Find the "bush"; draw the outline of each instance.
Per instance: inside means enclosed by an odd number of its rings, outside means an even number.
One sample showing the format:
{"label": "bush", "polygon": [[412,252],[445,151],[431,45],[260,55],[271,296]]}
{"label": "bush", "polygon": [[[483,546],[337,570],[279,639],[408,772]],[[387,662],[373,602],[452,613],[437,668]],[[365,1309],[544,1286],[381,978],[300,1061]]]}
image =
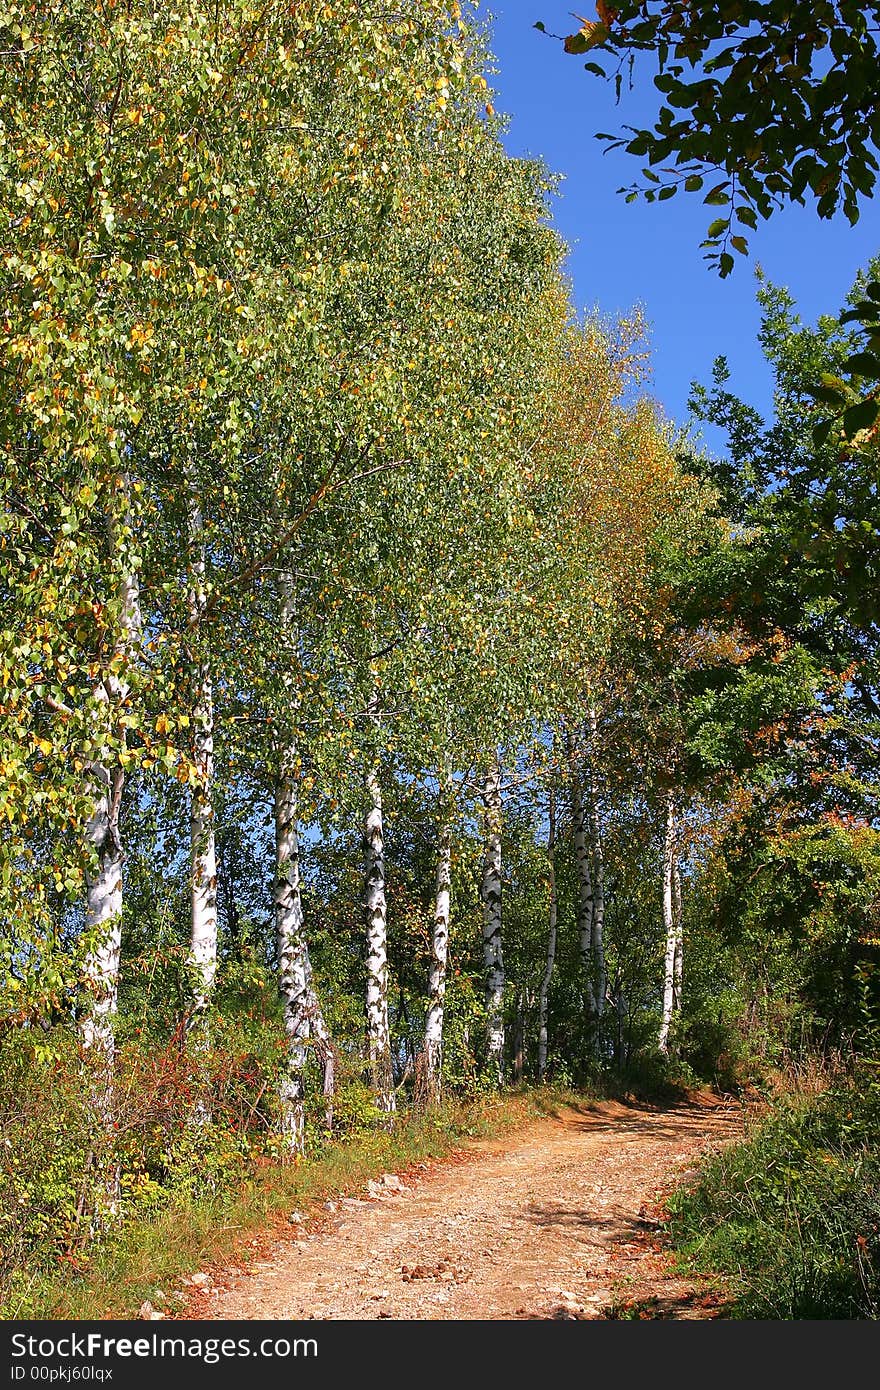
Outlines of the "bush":
{"label": "bush", "polygon": [[880,1314],[880,1086],[869,1068],[864,1066],[847,1082],[824,1095],[781,1099],[748,1140],[706,1161],[695,1186],[676,1195],[670,1204],[670,1234],[684,1258],[697,1267],[727,1274],[734,1296],[734,1316],[768,1319],[875,1319]]}
{"label": "bush", "polygon": [[0,1317],[26,1316],[28,1286],[33,1278],[66,1262],[75,1270],[96,1242],[111,1241],[129,1218],[152,1215],[180,1198],[209,1195],[241,1181],[267,1147],[272,1128],[277,1057],[233,1046],[229,1033],[206,1056],[191,1056],[175,1041],[160,1049],[127,1042],[118,1053],[109,1123],[98,1117],[74,1033],[57,1027],[51,1034],[51,1047],[37,1029],[8,1033],[0,1045]]}
{"label": "bush", "polygon": [[615,1078],[615,1084],[637,1100],[648,1102],[672,1102],[682,1099],[690,1090],[699,1085],[699,1079],[687,1063],[672,1055],[666,1055],[654,1049],[644,1051],[633,1056]]}
{"label": "bush", "polygon": [[12,1034],[0,1046],[0,1211],[0,1316],[14,1316],[26,1293],[32,1265],[49,1263],[71,1252],[88,1202],[88,1174],[95,1161],[90,1136],[90,1117],[83,1089],[72,1073],[69,1055],[48,1057],[39,1052],[37,1040]]}

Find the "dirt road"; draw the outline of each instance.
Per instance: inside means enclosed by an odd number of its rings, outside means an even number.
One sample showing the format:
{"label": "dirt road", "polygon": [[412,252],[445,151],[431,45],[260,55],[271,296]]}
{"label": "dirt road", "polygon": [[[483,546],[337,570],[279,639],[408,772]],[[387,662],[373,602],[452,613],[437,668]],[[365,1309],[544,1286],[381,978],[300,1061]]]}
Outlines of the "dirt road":
{"label": "dirt road", "polygon": [[184,1317],[242,1319],[493,1319],[639,1316],[700,1319],[717,1315],[717,1300],[703,1283],[674,1276],[656,1229],[657,1202],[702,1152],[735,1138],[741,1126],[740,1106],[705,1097],[665,1110],[611,1102],[566,1109],[502,1140],[476,1142],[452,1159],[397,1175],[386,1174],[359,1196],[332,1203],[320,1221],[292,1227],[291,1239],[275,1245],[247,1269],[238,1266],[211,1272],[212,1286],[193,1293]]}

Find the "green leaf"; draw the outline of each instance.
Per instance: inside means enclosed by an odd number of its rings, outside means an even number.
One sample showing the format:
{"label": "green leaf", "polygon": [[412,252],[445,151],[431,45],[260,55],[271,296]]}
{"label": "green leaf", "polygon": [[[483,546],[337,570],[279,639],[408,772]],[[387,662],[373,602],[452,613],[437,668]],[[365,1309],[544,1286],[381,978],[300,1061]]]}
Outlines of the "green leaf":
{"label": "green leaf", "polygon": [[880,402],[872,397],[849,407],[844,413],[843,420],[843,429],[847,438],[851,439],[862,430],[868,428],[875,423],[880,415]]}
{"label": "green leaf", "polygon": [[577,33],[578,34],[567,36],[564,41],[564,51],[569,54],[578,55],[587,52],[591,45],[590,39],[582,30]]}
{"label": "green leaf", "polygon": [[810,394],[818,401],[832,406],[839,407],[845,403],[847,395],[831,386],[815,385],[809,387]]}
{"label": "green leaf", "polygon": [[843,312],[840,316],[839,323],[846,323],[855,321],[869,323],[877,322],[880,312],[877,305],[868,301],[862,300],[853,307]]}
{"label": "green leaf", "polygon": [[718,218],[711,223],[707,231],[708,238],[715,238],[719,236],[725,231],[729,224],[729,218]]}
{"label": "green leaf", "polygon": [[847,373],[873,379],[880,379],[880,359],[869,352],[862,351],[854,354],[848,358],[844,364],[844,369]]}

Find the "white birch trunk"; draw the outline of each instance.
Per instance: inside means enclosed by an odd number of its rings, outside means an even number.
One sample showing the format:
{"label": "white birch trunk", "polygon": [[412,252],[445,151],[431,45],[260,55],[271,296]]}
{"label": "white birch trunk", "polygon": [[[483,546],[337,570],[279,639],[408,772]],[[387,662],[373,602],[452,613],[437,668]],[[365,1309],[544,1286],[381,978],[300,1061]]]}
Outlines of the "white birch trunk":
{"label": "white birch trunk", "polygon": [[286,1063],[279,1087],[282,1138],[286,1152],[294,1156],[305,1156],[305,1122],[304,1081],[309,1035],[309,980],[306,965],[306,954],[300,884],[296,792],[288,757],[284,770],[275,787],[275,840],[276,874],[274,898],[278,977],[287,1047]]}
{"label": "white birch trunk", "polygon": [[[110,1118],[115,1043],[114,1020],[117,1009],[123,899],[123,851],[119,821],[124,775],[123,767],[92,764],[88,778],[94,793],[94,808],[86,828],[86,837],[97,853],[97,868],[86,873],[85,933],[94,941],[84,961],[83,978],[88,1005],[79,1026],[82,1045],[91,1055],[94,1066],[93,1083],[95,1098],[106,1120]],[[138,579],[135,570],[126,568],[119,586],[119,639],[116,653],[127,657],[139,634],[141,625]],[[101,703],[122,703],[130,689],[124,679],[110,674],[94,692]],[[114,550],[119,540],[118,528],[112,518],[107,520],[110,543]]]}
{"label": "white birch trunk", "polygon": [[300,881],[297,803],[293,771],[294,755],[289,748],[283,761],[283,772],[275,787],[275,845],[276,867],[274,897],[278,978],[288,1050],[284,1071],[279,1086],[282,1136],[286,1152],[294,1156],[305,1154],[305,1073],[312,1041],[322,1068],[326,1112],[325,1121],[328,1130],[332,1128],[335,1060],[331,1039],[314,986],[303,915]]}
{"label": "white birch trunk", "polygon": [[504,1035],[503,1002],[505,980],[502,947],[502,807],[500,783],[500,768],[495,754],[490,759],[484,786],[485,851],[482,869],[481,894],[483,913],[483,936],[487,1030],[487,1071],[500,1086],[503,1080]]}
{"label": "white birch trunk", "polygon": [[585,1009],[590,1028],[594,1028],[596,1015],[596,998],[593,977],[594,960],[593,941],[594,896],[585,810],[580,775],[577,765],[576,751],[571,733],[566,730],[566,745],[569,773],[573,838],[578,891],[577,908],[577,924]]}
{"label": "white birch trunk", "polygon": [[196,778],[191,796],[190,827],[191,940],[189,957],[192,979],[192,997],[189,1027],[199,1027],[199,1045],[208,1046],[207,1015],[217,969],[217,874],[213,801],[214,733],[213,693],[210,664],[205,654],[202,626],[206,604],[204,524],[201,512],[194,494],[190,497],[189,527],[190,565],[188,602],[194,652],[193,729],[193,756]]}
{"label": "white birch trunk", "polygon": [[437,1103],[441,1095],[443,1019],[448,952],[451,891],[451,827],[446,820],[440,828],[434,902],[429,979],[429,1000],[426,1018],[424,1051],[426,1067],[426,1081],[430,1101]]}
{"label": "white birch trunk", "polygon": [[396,1108],[393,1080],[388,1013],[387,964],[387,912],[381,788],[376,770],[370,767],[365,776],[367,807],[364,831],[366,923],[366,1007],[368,1063],[378,1108],[391,1116]]}
{"label": "white birch trunk", "polygon": [[673,898],[676,866],[675,859],[675,815],[673,794],[670,790],[666,798],[666,811],[663,862],[663,920],[665,939],[664,975],[662,1018],[658,1041],[660,1052],[668,1053],[669,1035],[674,1007],[675,979],[676,927]]}
{"label": "white birch trunk", "polygon": [[681,878],[677,854],[674,865],[673,885],[675,932],[675,947],[673,971],[673,1008],[676,1012],[682,1009],[682,958],[683,936],[683,916]]}
{"label": "white birch trunk", "polygon": [[592,773],[597,733],[597,719],[595,709],[590,707],[589,722],[591,735],[590,768],[588,791],[589,799],[588,817],[593,865],[593,905],[591,943],[592,949],[595,1014],[597,1022],[601,1022],[604,1011],[607,981],[604,947],[605,887],[604,857],[596,796],[595,780]]}
{"label": "white birch trunk", "polygon": [[86,875],[87,895],[84,931],[94,939],[83,966],[84,987],[87,997],[86,1010],[80,1024],[82,1046],[91,1052],[95,1075],[96,1099],[100,1090],[106,1093],[98,1103],[109,1119],[115,1049],[114,1019],[116,1015],[123,901],[123,853],[119,830],[119,807],[124,777],[121,767],[113,773],[106,766],[96,766],[90,775],[95,794],[94,809],[86,830],[87,839],[97,853],[98,867]]}
{"label": "white birch trunk", "polygon": [[[288,1051],[279,1089],[282,1131],[288,1153],[301,1156],[305,1151],[304,1083],[310,1042],[321,1064],[325,1105],[325,1128],[332,1131],[335,1078],[335,1051],[314,986],[301,898],[296,779],[298,764],[296,749],[291,740],[281,753],[280,774],[275,789],[275,889],[274,896],[278,979]],[[281,623],[284,636],[291,638],[294,612],[292,575],[285,572],[281,578]],[[293,695],[289,664],[284,657],[281,678],[288,703]],[[285,709],[283,717],[289,717],[292,711]]]}
{"label": "white birch trunk", "polygon": [[555,791],[551,788],[549,803],[549,824],[547,849],[549,894],[548,933],[546,963],[539,994],[538,1080],[542,1082],[546,1078],[548,1050],[548,997],[555,961],[557,934],[558,903],[555,864],[556,822]]}

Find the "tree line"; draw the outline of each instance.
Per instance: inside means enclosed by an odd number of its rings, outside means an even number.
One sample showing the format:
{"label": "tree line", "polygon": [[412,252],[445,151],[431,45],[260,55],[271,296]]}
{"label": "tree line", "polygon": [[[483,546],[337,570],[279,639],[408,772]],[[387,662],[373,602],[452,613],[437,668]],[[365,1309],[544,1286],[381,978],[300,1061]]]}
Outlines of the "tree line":
{"label": "tree line", "polygon": [[[184,12],[148,1],[58,4],[10,3],[3,16],[4,270],[0,685],[2,1009],[13,1087],[51,1086],[71,1054],[89,1119],[88,1161],[105,1204],[118,1205],[127,1161],[112,1133],[158,1054],[188,1068],[172,1121],[197,1144],[224,1127],[223,1076],[234,1055],[238,1139],[256,1129],[275,1154],[294,1158],[355,1115],[389,1127],[401,1097],[436,1104],[446,1089],[493,1088],[520,1077],[578,1079],[647,1058],[725,1077],[739,1048],[789,1046],[794,1029],[837,1035],[859,1027],[875,960],[875,616],[863,566],[873,564],[875,429],[816,442],[814,380],[853,350],[845,323],[803,329],[783,292],[764,287],[764,344],[777,375],[776,421],[768,425],[727,391],[723,363],[693,409],[730,433],[723,462],[666,422],[648,394],[643,322],[576,315],[550,213],[551,173],[505,153],[486,78],[486,36],[454,3],[191,3]],[[140,1153],[131,1180],[161,1185],[172,1161]]]}

